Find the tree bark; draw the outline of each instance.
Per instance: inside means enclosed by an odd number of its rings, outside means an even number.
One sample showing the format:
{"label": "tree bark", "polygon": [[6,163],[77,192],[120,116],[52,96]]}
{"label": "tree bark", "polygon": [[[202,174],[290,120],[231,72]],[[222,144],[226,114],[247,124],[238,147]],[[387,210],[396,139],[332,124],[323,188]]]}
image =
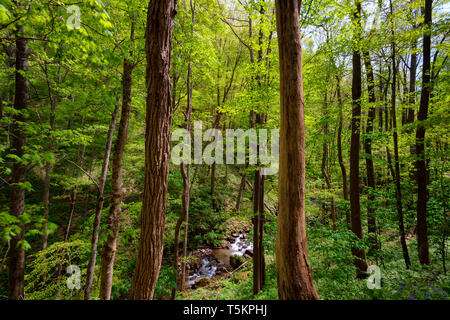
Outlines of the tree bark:
{"label": "tree bark", "polygon": [[368,214],[368,233],[370,245],[370,253],[374,253],[378,250],[375,211],[375,192],[376,188],[375,173],[373,161],[372,146],[372,137],[376,114],[376,109],[375,82],[374,75],[369,52],[364,52],[363,56],[366,70],[368,87],[368,94],[370,106],[369,109],[366,130],[366,136],[364,140],[366,166],[368,187],[370,188],[368,198],[368,206],[367,210]]}
{"label": "tree bark", "polygon": [[122,89],[122,113],[117,136],[114,148],[112,167],[112,197],[107,222],[109,234],[103,248],[102,255],[101,272],[100,299],[105,300],[109,300],[111,296],[112,281],[115,255],[117,249],[117,244],[119,236],[121,212],[121,207],[123,195],[122,185],[123,187],[122,169],[123,155],[128,136],[128,127],[131,108],[132,94],[132,75],[134,64],[125,58],[123,64]]}
{"label": "tree bark", "polygon": [[[327,169],[328,153],[328,143],[329,125],[327,121],[324,125],[323,133],[324,133],[323,153],[321,166],[321,170],[324,177],[327,188],[332,193],[332,187],[330,174]],[[336,230],[336,219],[335,204],[334,197],[331,195],[330,200],[332,227],[333,230]],[[327,97],[327,92],[325,92],[325,105],[324,112],[325,116],[328,112]]]}
{"label": "tree bark", "polygon": [[[398,220],[400,235],[400,240],[402,248],[403,257],[405,261],[406,268],[409,269],[410,265],[410,261],[405,235],[404,220],[403,216],[402,199],[400,179],[400,168],[399,161],[398,140],[397,121],[396,112],[396,81],[397,77],[396,54],[396,48],[394,40],[394,30],[392,29],[393,42],[392,43],[392,54],[393,76],[391,92],[392,105],[391,114],[393,131],[394,151],[395,180],[396,190],[396,206],[397,210]],[[392,0],[390,2],[391,11],[391,15],[393,15]]]}
{"label": "tree bark", "polygon": [[84,291],[84,299],[89,301],[92,291],[92,286],[94,277],[97,253],[98,241],[101,219],[104,201],[104,190],[106,181],[110,158],[113,137],[120,107],[118,103],[112,114],[112,119],[109,127],[102,168],[101,175],[98,185],[98,192],[93,227],[93,231],[91,243],[91,254],[87,270],[85,290]]}
{"label": "tree bark", "polygon": [[[183,248],[183,258],[187,258],[188,237],[189,225],[190,193],[191,184],[190,181],[191,163],[182,163],[180,165],[180,170],[183,180],[182,207],[182,212],[177,222],[175,233],[174,267],[178,273],[178,255],[179,241],[181,226],[183,221],[185,222]],[[186,85],[187,89],[187,105],[185,115],[185,129],[191,134],[192,93],[193,91],[192,72],[192,66],[191,57],[189,57]],[[180,291],[184,293],[186,278],[186,261],[183,259],[181,265],[181,276],[179,277]],[[195,16],[195,6],[192,0],[190,0],[191,16],[191,35],[193,36],[194,32]],[[175,300],[177,287],[172,290],[172,299]],[[188,15],[187,10],[185,7],[186,15]]]}
{"label": "tree bark", "polygon": [[280,300],[315,300],[319,299],[312,277],[312,272],[308,263],[307,254],[305,210],[305,133],[301,38],[299,20],[299,0],[276,0],[276,15],[278,35],[280,74],[281,120],[279,174],[279,205],[278,226],[276,246],[276,262],[278,274],[278,291]]}
{"label": "tree bark", "polygon": [[[360,203],[360,174],[359,170],[360,152],[361,108],[362,83],[361,74],[361,59],[360,50],[358,47],[361,40],[361,5],[360,0],[355,0],[355,8],[353,20],[356,29],[355,34],[356,47],[353,50],[353,55],[352,59],[353,67],[352,92],[352,116],[351,127],[352,131],[351,138],[350,165],[350,198],[352,227],[352,231],[359,239],[363,239]],[[366,271],[367,267],[365,251],[357,248],[352,248],[352,252],[354,256],[354,263],[357,269],[357,278],[366,278]]]}
{"label": "tree bark", "polygon": [[170,140],[172,115],[170,73],[172,34],[176,12],[176,0],[150,0],[148,10],[146,40],[147,68],[147,94],[146,135],[146,147],[145,151],[146,157],[145,180],[141,221],[141,232],[136,270],[133,279],[130,295],[130,299],[139,300],[152,300],[162,261],[168,175]]}
{"label": "tree bark", "polygon": [[[51,174],[53,170],[53,165],[51,162],[47,161],[45,165],[44,184],[43,196],[44,208],[43,235],[42,242],[42,250],[46,250],[48,243],[48,223],[50,208],[50,192]],[[51,106],[49,123],[50,127],[50,130],[47,136],[48,141],[47,150],[50,151],[53,149],[53,138],[51,135],[55,128],[56,108],[59,98],[59,92],[57,88],[54,94],[53,91],[48,73],[48,69],[46,64],[45,70]],[[58,86],[62,83],[61,67],[61,61],[59,61],[58,68]]]}
{"label": "tree bark", "polygon": [[[339,106],[339,122],[337,140],[337,149],[338,159],[341,171],[342,176],[343,192],[344,200],[349,201],[349,195],[347,181],[347,173],[343,158],[342,149],[342,142],[343,120],[343,105],[341,91],[340,82],[341,80],[339,76],[336,76],[337,84],[337,94]],[[350,212],[345,208],[346,222],[349,229],[351,228],[351,221]]]}
{"label": "tree bark", "polygon": [[[16,36],[16,62],[14,108],[17,112],[13,116],[13,122],[11,125],[11,153],[21,159],[24,154],[24,149],[26,142],[26,137],[23,126],[26,121],[23,112],[26,110],[29,91],[29,84],[27,79],[23,73],[28,71],[28,61],[30,51],[27,44],[27,40],[22,37],[23,29],[19,27]],[[9,277],[8,300],[25,300],[24,285],[25,253],[21,246],[25,238],[24,225],[20,224],[21,231],[10,239]],[[19,161],[14,160],[12,171],[10,202],[10,214],[18,218],[24,213],[25,199],[25,190],[19,184],[26,182],[27,169],[26,165]]]}
{"label": "tree bark", "polygon": [[429,250],[427,224],[427,206],[428,196],[427,187],[428,183],[427,178],[427,168],[425,150],[425,138],[426,130],[423,122],[428,119],[428,112],[431,89],[431,83],[430,79],[431,69],[431,38],[432,16],[432,0],[425,0],[424,17],[424,27],[425,27],[423,39],[423,73],[422,87],[418,117],[419,122],[416,131],[416,149],[417,159],[415,164],[416,170],[416,178],[418,199],[417,200],[417,237],[419,258],[420,264],[427,265],[431,263],[430,259]]}

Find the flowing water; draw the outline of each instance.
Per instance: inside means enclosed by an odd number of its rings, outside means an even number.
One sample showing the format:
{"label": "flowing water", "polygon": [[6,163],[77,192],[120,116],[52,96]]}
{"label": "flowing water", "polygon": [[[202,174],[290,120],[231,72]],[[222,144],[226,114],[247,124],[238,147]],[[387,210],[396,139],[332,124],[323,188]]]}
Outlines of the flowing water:
{"label": "flowing water", "polygon": [[[212,278],[216,275],[217,266],[212,262],[216,260],[213,256],[209,256],[202,259],[200,268],[196,271],[193,275],[189,276],[188,280],[185,285],[187,287],[194,285],[196,279],[205,277]],[[253,250],[253,244],[246,241],[244,233],[241,233],[234,241],[231,245],[230,249],[220,249],[223,251],[228,251],[229,256],[235,255],[239,256],[243,256],[247,250]]]}

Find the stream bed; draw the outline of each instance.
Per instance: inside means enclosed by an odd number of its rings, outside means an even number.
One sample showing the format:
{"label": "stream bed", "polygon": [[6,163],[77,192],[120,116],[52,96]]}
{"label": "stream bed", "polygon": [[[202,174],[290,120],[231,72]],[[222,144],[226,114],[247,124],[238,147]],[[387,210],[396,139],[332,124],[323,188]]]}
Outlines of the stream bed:
{"label": "stream bed", "polygon": [[222,263],[229,264],[229,258],[232,256],[243,256],[249,251],[253,251],[253,244],[247,241],[246,236],[241,232],[230,244],[229,249],[217,249],[210,255],[201,259],[201,264],[199,268],[195,270],[193,274],[189,276],[185,284],[186,287],[190,287],[194,285],[197,279],[204,278],[208,278],[212,279],[216,275],[217,269],[217,264]]}

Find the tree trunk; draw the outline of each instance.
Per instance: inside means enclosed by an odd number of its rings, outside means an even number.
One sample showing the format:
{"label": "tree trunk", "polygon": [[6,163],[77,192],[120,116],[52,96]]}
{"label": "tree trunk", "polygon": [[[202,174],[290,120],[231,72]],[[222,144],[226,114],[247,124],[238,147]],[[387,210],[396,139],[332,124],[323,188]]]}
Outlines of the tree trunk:
{"label": "tree trunk", "polygon": [[98,192],[93,227],[93,231],[91,243],[91,254],[87,270],[85,290],[84,293],[84,299],[89,301],[92,291],[92,286],[94,277],[97,253],[98,241],[101,219],[104,201],[104,190],[106,181],[110,158],[113,137],[120,107],[118,103],[112,114],[112,118],[107,135],[107,139],[100,180],[98,186]]}
{"label": "tree trunk", "polygon": [[[184,293],[186,278],[186,263],[188,239],[189,221],[190,197],[190,190],[191,186],[190,179],[191,166],[189,162],[186,164],[182,162],[180,165],[180,170],[183,180],[182,208],[182,212],[177,222],[175,233],[174,267],[178,273],[178,254],[180,229],[183,221],[185,221],[183,248],[183,258],[181,265],[181,276],[179,277],[180,291]],[[191,57],[189,57],[186,85],[187,89],[187,106],[185,114],[185,129],[191,134],[192,93],[193,91],[192,72],[192,66]],[[195,6],[191,0],[190,0],[191,16],[191,35],[194,35],[195,13]],[[172,291],[172,299],[176,300],[176,295],[177,285]],[[186,15],[188,15],[187,10],[185,7]]]}
{"label": "tree trunk", "polygon": [[171,103],[170,69],[172,34],[176,12],[176,0],[150,0],[148,11],[148,18],[146,34],[147,74],[147,94],[146,135],[146,157],[145,180],[141,221],[141,231],[137,263],[130,294],[130,299],[139,300],[152,300],[162,261],[164,229],[165,223],[168,170],[169,166],[170,132],[173,109]]}
{"label": "tree trunk", "polygon": [[[323,132],[325,136],[323,146],[323,153],[321,166],[321,170],[324,177],[327,188],[331,193],[332,191],[331,178],[329,173],[327,169],[328,153],[328,143],[329,125],[327,121],[324,126]],[[330,198],[330,206],[332,225],[332,229],[336,231],[336,220],[335,203],[334,198],[332,195]],[[327,92],[325,92],[325,105],[324,112],[325,116],[328,112],[327,97]]]}
{"label": "tree trunk", "polygon": [[[264,224],[265,220],[264,213],[264,178],[260,167],[255,172],[253,194],[253,207],[254,215],[253,219],[254,231],[253,244],[254,248],[253,263],[253,293],[258,294],[262,289],[265,283],[265,265],[263,241],[264,237]],[[260,114],[256,114],[256,121],[259,125],[264,123],[264,116]]]}
{"label": "tree trunk", "polygon": [[312,272],[308,263],[307,254],[305,211],[305,136],[304,107],[302,65],[302,52],[299,19],[299,0],[276,0],[276,15],[279,45],[280,83],[281,111],[279,177],[279,204],[278,227],[276,245],[276,262],[278,274],[278,291],[280,300],[315,300],[319,299],[312,277]]}
{"label": "tree trunk", "polygon": [[[343,120],[343,105],[340,84],[340,77],[336,75],[337,85],[337,94],[339,106],[339,123],[337,141],[337,149],[338,159],[342,175],[343,191],[344,200],[349,201],[349,195],[347,181],[347,174],[346,169],[343,158],[342,149],[342,142]],[[349,230],[351,226],[351,221],[350,212],[345,208],[346,222]]]}
{"label": "tree trunk", "polygon": [[[53,168],[52,162],[46,162],[45,167],[43,196],[44,208],[43,235],[43,239],[42,250],[46,250],[48,243],[48,223],[50,207],[50,189],[51,175]],[[51,105],[49,124],[50,126],[50,130],[47,136],[48,141],[47,150],[52,152],[53,146],[53,138],[51,135],[55,128],[56,108],[59,98],[59,93],[57,89],[54,95],[53,90],[49,79],[48,70],[47,66],[45,66],[46,77]],[[61,61],[59,61],[58,68],[58,86],[62,83],[61,67]]]}
{"label": "tree trunk", "polygon": [[432,0],[425,0],[424,17],[424,28],[425,26],[423,41],[423,73],[422,87],[418,117],[418,124],[416,132],[416,149],[417,159],[415,164],[416,170],[416,178],[418,199],[417,202],[417,236],[419,259],[421,264],[427,265],[431,263],[429,252],[427,225],[427,203],[428,199],[427,184],[427,170],[425,150],[425,138],[426,130],[423,121],[427,120],[428,116],[428,111],[431,89],[430,72],[431,74],[431,38],[432,16]]}
{"label": "tree trunk", "polygon": [[[392,120],[393,128],[394,152],[395,177],[396,193],[396,204],[398,219],[400,235],[400,240],[402,248],[403,255],[405,262],[406,268],[409,269],[410,265],[410,261],[405,235],[404,220],[403,216],[402,199],[400,179],[400,167],[399,163],[398,140],[397,122],[396,113],[396,81],[397,77],[396,54],[396,49],[395,42],[392,42],[392,54],[393,76],[391,92],[392,106],[391,116]],[[392,0],[390,2],[391,11],[391,15],[393,15]],[[394,38],[394,31],[392,28],[392,35]]]}
{"label": "tree trunk", "polygon": [[111,296],[112,281],[115,255],[117,248],[117,244],[119,236],[121,212],[121,207],[123,195],[122,187],[123,183],[122,174],[122,166],[124,149],[127,141],[128,133],[128,126],[131,108],[132,94],[132,75],[134,64],[125,58],[123,64],[122,89],[122,112],[117,137],[114,148],[112,167],[112,196],[110,208],[107,221],[109,233],[108,237],[103,247],[102,255],[101,272],[100,299],[105,300],[109,300]]}
{"label": "tree trunk", "polygon": [[[28,71],[28,65],[29,49],[27,45],[27,41],[21,37],[23,29],[19,27],[16,36],[16,61],[15,86],[14,109],[18,112],[13,115],[13,122],[11,125],[11,153],[19,158],[23,158],[26,138],[22,123],[26,122],[23,112],[26,110],[29,90],[29,85],[28,81],[23,73]],[[25,239],[24,225],[19,225],[21,229],[19,233],[12,237],[10,241],[9,277],[8,300],[21,300],[25,299],[24,286],[25,253],[21,246],[21,242]],[[12,171],[10,202],[10,214],[18,218],[23,214],[25,203],[25,190],[18,184],[26,182],[27,166],[19,161],[14,160]]]}
{"label": "tree trunk", "polygon": [[368,96],[370,105],[368,115],[366,131],[366,136],[364,140],[366,166],[368,187],[369,187],[368,204],[367,213],[368,211],[368,233],[370,245],[369,252],[373,254],[378,250],[375,211],[375,192],[376,188],[374,164],[373,165],[372,142],[372,137],[376,114],[376,109],[375,82],[374,75],[369,52],[364,52],[364,61],[366,70],[368,87]]}
{"label": "tree trunk", "polygon": [[[358,48],[361,38],[361,28],[360,24],[361,14],[361,5],[360,0],[355,0],[356,9],[354,12],[353,20],[356,29],[355,34],[356,48],[354,48],[352,60],[353,66],[352,95],[352,116],[351,127],[352,131],[351,138],[350,165],[350,198],[352,227],[352,231],[359,239],[363,239],[360,202],[360,174],[359,169],[361,117],[361,94],[362,90],[361,67],[361,56]],[[357,248],[352,248],[352,252],[354,256],[354,263],[357,269],[357,278],[366,278],[366,271],[367,267],[365,251]]]}

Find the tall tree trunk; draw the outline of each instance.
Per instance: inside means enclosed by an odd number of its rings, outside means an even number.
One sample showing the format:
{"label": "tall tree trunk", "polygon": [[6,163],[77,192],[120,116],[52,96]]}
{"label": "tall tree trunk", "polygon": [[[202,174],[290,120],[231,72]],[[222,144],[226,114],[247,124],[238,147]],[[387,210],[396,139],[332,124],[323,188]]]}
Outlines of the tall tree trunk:
{"label": "tall tree trunk", "polygon": [[[352,131],[351,138],[350,165],[350,198],[352,227],[352,231],[359,239],[363,239],[360,202],[360,174],[359,170],[360,152],[361,109],[362,82],[361,75],[361,58],[359,46],[361,39],[361,5],[360,0],[355,0],[355,9],[353,19],[354,25],[356,29],[355,34],[355,40],[356,44],[353,50],[353,55],[352,59],[353,67],[352,94],[352,116],[351,127]],[[365,278],[367,266],[366,259],[366,255],[363,249],[352,248],[352,252],[354,256],[354,263],[357,269],[357,278]]]}
{"label": "tall tree trunk", "polygon": [[431,263],[429,252],[427,225],[427,203],[428,199],[427,184],[427,168],[425,150],[425,138],[426,130],[423,122],[428,119],[428,112],[431,89],[431,83],[430,79],[431,69],[431,49],[432,5],[432,0],[425,0],[424,17],[423,56],[423,73],[422,87],[418,117],[418,124],[416,132],[416,149],[417,159],[415,164],[416,170],[416,178],[418,199],[417,200],[417,236],[419,259],[420,263],[426,265]]}
{"label": "tall tree trunk", "polygon": [[[254,176],[253,203],[254,218],[253,216],[254,233],[253,244],[254,248],[253,263],[253,293],[256,295],[261,291],[265,283],[265,264],[263,240],[264,240],[264,225],[265,221],[264,212],[264,191],[265,187],[264,182],[265,178],[262,174],[262,169],[258,166]],[[262,29],[259,29],[258,46],[259,46],[258,53],[258,63],[261,63],[263,58],[263,39],[264,35]],[[262,112],[255,114],[256,123],[262,126],[265,122],[265,116]],[[265,7],[261,4],[259,12],[262,25],[264,22],[263,17],[265,13]],[[261,75],[259,72],[256,77],[258,88],[261,88]],[[257,149],[259,153],[260,144],[258,142]]]}
{"label": "tall tree trunk", "polygon": [[[182,163],[180,165],[180,170],[183,180],[182,208],[182,212],[177,222],[175,233],[174,267],[178,272],[178,250],[181,225],[183,221],[185,222],[183,248],[183,258],[181,264],[181,275],[179,278],[181,292],[185,291],[186,273],[186,263],[188,239],[189,221],[190,197],[190,190],[191,186],[190,179],[191,166],[190,163]],[[193,83],[192,78],[192,66],[191,57],[189,57],[186,85],[187,89],[187,106],[185,114],[185,128],[191,135],[191,124],[192,102]],[[195,6],[192,0],[190,0],[191,16],[191,35],[193,36],[194,32],[195,16]],[[177,287],[172,290],[172,299],[175,300]],[[186,15],[188,14],[185,6]]]}
{"label": "tall tree trunk", "polygon": [[141,217],[141,231],[138,257],[130,294],[130,299],[141,300],[152,300],[162,261],[164,228],[165,224],[167,187],[169,162],[170,132],[172,117],[170,71],[172,34],[176,12],[176,0],[150,0],[148,11],[148,19],[146,33],[147,73],[147,104],[146,127],[146,157],[145,180],[142,212]]}
{"label": "tall tree trunk", "polygon": [[374,253],[378,250],[375,211],[375,191],[376,187],[374,166],[373,162],[372,145],[372,137],[376,114],[376,109],[375,82],[373,69],[369,52],[364,52],[363,56],[366,70],[368,87],[368,96],[370,105],[368,115],[366,131],[366,136],[364,140],[365,153],[368,187],[370,188],[368,198],[368,233],[370,244],[370,253]]}
{"label": "tall tree trunk", "polygon": [[[392,29],[393,42],[392,43],[392,54],[393,76],[391,92],[392,105],[391,114],[393,129],[394,151],[395,178],[396,192],[396,204],[398,219],[400,235],[400,240],[402,248],[403,255],[405,262],[406,268],[409,269],[410,265],[410,261],[405,235],[404,220],[403,216],[402,199],[400,179],[400,168],[399,161],[398,140],[397,121],[396,112],[396,81],[397,77],[396,54],[396,48],[394,40],[394,30]],[[392,0],[390,1],[391,15],[393,15]]]}
{"label": "tall tree trunk", "polygon": [[415,98],[416,87],[415,82],[416,84],[417,62],[417,53],[415,52],[417,45],[417,40],[415,40],[412,45],[412,48],[413,52],[411,53],[410,64],[410,68],[409,91],[409,95],[408,100],[409,106],[407,110],[406,124],[414,122],[415,114],[414,110]]}
{"label": "tall tree trunk", "polygon": [[104,201],[104,190],[106,181],[110,158],[113,137],[120,107],[118,102],[112,114],[112,119],[108,131],[106,145],[101,174],[98,186],[98,193],[95,213],[93,225],[93,232],[91,242],[91,250],[89,262],[87,270],[86,283],[84,290],[84,299],[89,301],[92,291],[92,286],[94,277],[97,253],[98,241],[101,219]]}
{"label": "tall tree trunk", "polygon": [[[26,138],[24,130],[22,126],[26,121],[23,112],[26,110],[29,90],[29,84],[24,72],[28,72],[28,67],[29,49],[27,45],[27,41],[22,37],[23,29],[19,27],[16,36],[16,61],[15,86],[14,109],[18,112],[13,114],[13,122],[11,126],[11,153],[20,159],[23,157]],[[21,246],[21,242],[25,239],[24,225],[20,225],[21,231],[12,237],[10,241],[9,276],[8,300],[22,300],[25,298],[24,285],[25,253]],[[12,171],[10,202],[10,214],[18,218],[23,214],[25,203],[25,191],[19,184],[26,182],[27,169],[26,165],[19,161],[14,160]]]}
{"label": "tall tree trunk", "polygon": [[312,279],[312,274],[307,257],[305,210],[305,135],[301,37],[299,21],[299,11],[300,3],[296,0],[276,0],[276,14],[279,50],[281,111],[279,177],[279,205],[278,226],[276,246],[276,262],[278,274],[278,291],[280,300],[315,300],[319,298]]}
{"label": "tall tree trunk", "polygon": [[[337,154],[342,176],[343,192],[344,200],[349,201],[349,195],[347,181],[347,173],[343,158],[342,149],[342,142],[343,120],[343,104],[341,92],[340,82],[341,80],[339,76],[336,76],[337,86],[337,93],[339,108],[339,122],[337,140]],[[351,221],[350,212],[345,208],[346,222],[349,229],[351,228]]]}
{"label": "tall tree trunk", "polygon": [[[321,170],[324,177],[327,188],[331,193],[332,191],[331,178],[329,173],[327,169],[328,153],[328,143],[329,125],[327,121],[324,125],[323,132],[325,136],[323,146],[323,153],[321,166]],[[336,220],[335,203],[334,198],[332,195],[330,198],[330,206],[332,225],[332,229],[336,231]],[[325,92],[325,105],[324,112],[325,116],[328,112],[327,97],[327,92]]]}
{"label": "tall tree trunk", "polygon": [[123,64],[122,89],[122,113],[117,136],[114,148],[112,167],[112,196],[110,208],[107,221],[108,225],[109,234],[103,248],[102,254],[101,273],[100,299],[105,300],[109,300],[111,296],[112,281],[115,255],[117,248],[117,244],[119,236],[121,212],[121,207],[123,195],[122,186],[123,185],[122,170],[123,155],[128,136],[128,126],[131,108],[132,94],[132,75],[134,64],[125,58]]}
{"label": "tall tree trunk", "polygon": [[[45,165],[44,184],[43,196],[44,208],[43,235],[42,242],[42,249],[45,250],[48,244],[48,223],[50,208],[50,191],[51,175],[53,168],[51,161],[47,161]],[[56,108],[59,98],[59,93],[58,88],[54,93],[51,85],[47,66],[45,66],[45,70],[51,105],[50,116],[49,122],[50,128],[49,132],[47,136],[48,141],[47,150],[52,152],[53,146],[53,138],[51,135],[55,128]],[[58,86],[62,83],[61,67],[61,61],[59,61],[58,68]]]}
{"label": "tall tree trunk", "polygon": [[[265,178],[262,174],[261,168],[258,168],[255,172],[253,194],[253,209],[254,215],[253,219],[254,231],[253,244],[254,248],[253,263],[253,293],[258,294],[262,289],[265,283],[265,263],[263,242],[264,236],[264,224],[265,220],[264,213],[264,182]],[[256,114],[256,121],[259,125],[264,123],[264,116],[260,114]]]}

